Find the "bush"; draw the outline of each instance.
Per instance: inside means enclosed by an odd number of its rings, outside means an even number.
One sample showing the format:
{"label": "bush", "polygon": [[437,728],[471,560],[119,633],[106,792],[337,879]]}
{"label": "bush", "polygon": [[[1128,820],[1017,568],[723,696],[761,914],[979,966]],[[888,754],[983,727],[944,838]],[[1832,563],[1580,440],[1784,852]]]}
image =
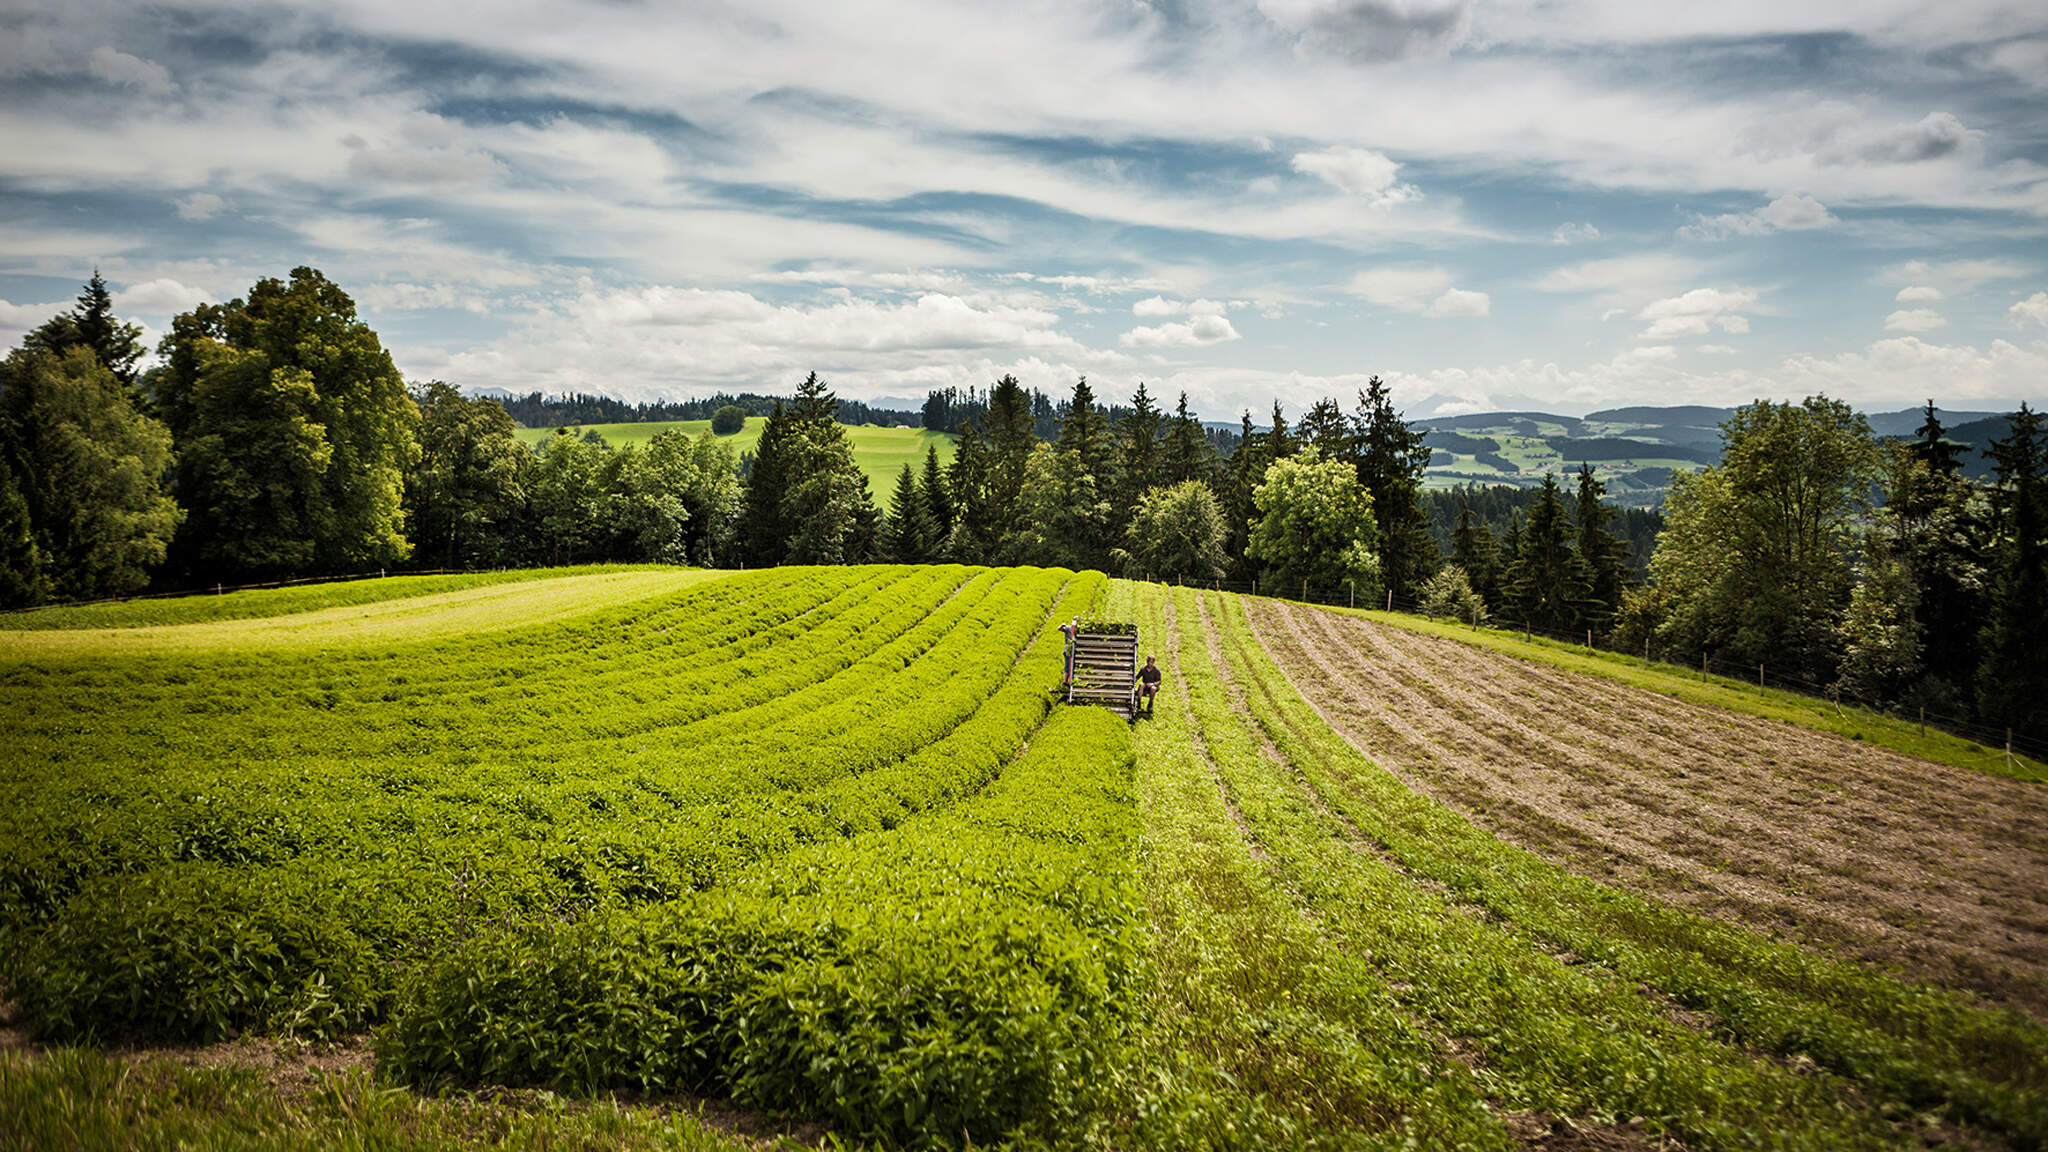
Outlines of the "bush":
{"label": "bush", "polygon": [[723,436],[735,434],[743,429],[747,416],[744,410],[734,405],[725,405],[715,411],[712,418],[712,431],[717,435]]}
{"label": "bush", "polygon": [[1489,616],[1483,600],[1473,589],[1464,570],[1456,565],[1447,565],[1426,583],[1422,590],[1422,605],[1424,613],[1431,617],[1448,617],[1472,624],[1484,624]]}

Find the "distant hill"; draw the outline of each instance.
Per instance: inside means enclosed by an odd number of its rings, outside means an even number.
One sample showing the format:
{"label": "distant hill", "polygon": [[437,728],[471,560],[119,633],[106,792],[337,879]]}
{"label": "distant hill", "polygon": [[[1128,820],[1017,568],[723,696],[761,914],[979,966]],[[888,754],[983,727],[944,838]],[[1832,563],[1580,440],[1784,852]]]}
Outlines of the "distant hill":
{"label": "distant hill", "polygon": [[[1691,406],[1619,406],[1576,417],[1538,411],[1508,411],[1425,418],[1412,422],[1424,431],[1432,456],[1425,478],[1428,488],[1445,488],[1467,483],[1535,485],[1547,470],[1563,478],[1584,462],[1592,465],[1618,504],[1647,507],[1660,504],[1673,474],[1718,463],[1721,446],[1720,425],[1735,414],[1734,408]],[[2005,413],[1936,409],[1947,439],[1966,446],[1964,473],[1976,479],[1991,476],[1991,464],[1983,453],[1993,438],[2007,435]],[[1925,419],[1923,407],[1865,415],[1876,436],[1914,438]]]}
{"label": "distant hill", "polygon": [[[910,463],[914,471],[921,471],[928,446],[936,446],[941,464],[950,463],[957,437],[920,428],[841,424],[852,446],[855,463],[869,479],[871,492],[879,504],[887,500],[903,464]],[[611,446],[644,445],[662,430],[675,429],[693,438],[709,431],[711,422],[707,419],[684,421],[651,421],[569,426],[569,435],[596,434]],[[753,449],[767,420],[750,416],[740,432],[717,439],[731,447],[736,456]],[[534,445],[558,433],[552,428],[518,428],[514,434],[522,441]]]}

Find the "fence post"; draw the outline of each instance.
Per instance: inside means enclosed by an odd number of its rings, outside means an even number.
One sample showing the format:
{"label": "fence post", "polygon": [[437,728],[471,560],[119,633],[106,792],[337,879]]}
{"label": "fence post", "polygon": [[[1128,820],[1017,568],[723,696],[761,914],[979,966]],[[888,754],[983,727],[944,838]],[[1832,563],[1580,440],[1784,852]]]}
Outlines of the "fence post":
{"label": "fence post", "polygon": [[1926,732],[1925,725],[1925,711],[1924,705],[1919,707],[1918,711],[1919,717],[1919,734],[1924,737]]}
{"label": "fence post", "polygon": [[1256,578],[1254,577],[1252,581],[1252,589],[1251,594],[1256,597],[1258,593],[1257,591],[1258,583]]}
{"label": "fence post", "polygon": [[1708,664],[1708,654],[1703,649],[1701,659],[1701,667],[1703,677],[1709,675]]}
{"label": "fence post", "polygon": [[1355,581],[1347,581],[1348,597],[1348,606],[1355,609]]}
{"label": "fence post", "polygon": [[1387,610],[1390,614],[1393,609],[1393,591],[1390,586],[1387,593]]}
{"label": "fence post", "polygon": [[223,589],[221,584],[217,583],[216,588],[216,594],[219,595],[223,593]]}
{"label": "fence post", "polygon": [[2008,767],[2012,767],[2014,762],[2014,757],[2012,749],[2012,729],[2008,726],[2006,730],[2005,755],[2005,760]]}
{"label": "fence post", "polygon": [[1586,634],[1586,647],[1590,650],[1593,645],[1593,638],[1592,629],[1588,628]]}
{"label": "fence post", "polygon": [[1758,667],[1758,681],[1760,688],[1765,687],[1765,680],[1764,663],[1760,661]]}
{"label": "fence post", "polygon": [[1646,668],[1650,662],[1651,638],[1646,635],[1644,647],[1644,659]]}
{"label": "fence post", "polygon": [[1302,585],[1301,599],[1305,604],[1308,600],[1307,589],[1307,582],[1304,578]]}

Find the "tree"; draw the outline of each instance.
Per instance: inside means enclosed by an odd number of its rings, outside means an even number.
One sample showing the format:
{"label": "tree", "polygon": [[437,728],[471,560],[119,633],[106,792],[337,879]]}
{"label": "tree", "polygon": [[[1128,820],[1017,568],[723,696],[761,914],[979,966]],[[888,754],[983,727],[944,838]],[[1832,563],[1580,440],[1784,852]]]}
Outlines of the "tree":
{"label": "tree", "polygon": [[989,504],[990,451],[977,423],[970,423],[962,427],[948,471],[946,488],[956,514],[942,550],[943,558],[958,563],[982,563],[990,553],[995,515]]}
{"label": "tree", "polygon": [[1490,529],[1485,523],[1476,521],[1469,503],[1461,491],[1459,519],[1453,533],[1451,560],[1473,589],[1490,605],[1500,605],[1500,557]]}
{"label": "tree", "polygon": [[609,450],[602,444],[572,434],[566,429],[558,429],[538,447],[524,481],[529,500],[529,518],[536,558],[557,566],[592,559],[607,544],[611,533],[606,498],[611,486]]}
{"label": "tree", "polygon": [[1841,650],[1840,673],[1835,685],[1838,690],[1871,703],[1887,703],[1899,697],[1919,676],[1921,636],[1916,614],[1918,590],[1908,566],[1888,551],[1880,541],[1874,541],[1865,556],[1836,636]]}
{"label": "tree", "polygon": [[1992,442],[1990,451],[1995,467],[1994,509],[1997,533],[1988,614],[1982,637],[1983,658],[1978,677],[1978,697],[1984,717],[2030,735],[2048,729],[2048,656],[2048,538],[2048,441],[2044,441],[2041,416],[2024,404],[2008,418],[2009,436]]}
{"label": "tree", "polygon": [[1165,483],[1178,483],[1190,480],[1210,481],[1217,462],[1215,449],[1211,446],[1198,418],[1189,410],[1187,393],[1181,392],[1176,412],[1167,440],[1163,470]]}
{"label": "tree", "polygon": [[883,537],[883,555],[898,563],[923,563],[932,558],[938,533],[928,503],[920,489],[910,465],[906,462],[900,471],[890,503],[888,521]]}
{"label": "tree", "polygon": [[814,371],[799,386],[787,407],[778,404],[763,430],[747,486],[745,521],[749,553],[756,564],[834,564],[860,561],[873,547],[878,517],[864,475],[854,463],[851,447],[837,420],[837,398]]}
{"label": "tree", "polygon": [[782,401],[777,400],[755,446],[744,491],[742,515],[742,544],[747,561],[762,567],[778,565],[783,559],[785,535],[782,518],[787,450],[785,446],[790,437],[792,422]]}
{"label": "tree", "polygon": [[1326,590],[1349,586],[1370,603],[1379,596],[1380,565],[1371,497],[1358,482],[1355,470],[1346,462],[1326,459],[1311,445],[1270,465],[1254,497],[1259,516],[1249,543],[1249,554],[1261,564],[1271,590],[1283,593],[1306,584]]}
{"label": "tree", "polygon": [[1118,529],[1115,513],[1117,446],[1109,428],[1107,414],[1097,405],[1084,377],[1078,381],[1065,411],[1057,441],[1035,453],[1022,499],[1031,516],[1022,531],[1032,542],[1026,554],[1036,561],[1082,569],[1107,569]]}
{"label": "tree", "polygon": [[1248,410],[1241,413],[1240,443],[1228,461],[1227,481],[1222,485],[1221,502],[1228,530],[1225,547],[1227,554],[1243,563],[1251,526],[1255,514],[1254,491],[1263,480],[1266,468],[1274,459],[1271,436],[1255,435]]}
{"label": "tree", "polygon": [[739,504],[739,487],[730,450],[707,432],[694,439],[671,427],[656,434],[643,449],[622,451],[607,499],[614,558],[660,563],[712,565],[723,552],[732,535],[732,523]]}
{"label": "tree", "polygon": [[[1913,676],[1864,677],[1857,690],[1870,699],[1876,690],[1897,691],[1899,700],[1910,696],[1933,710],[1951,714],[1970,710],[1981,656],[1979,635],[1986,616],[1987,562],[1993,547],[1982,490],[1961,474],[1936,426],[1933,451],[1925,440],[1903,444],[1887,440],[1881,444],[1884,502],[1874,513],[1863,545],[1866,555],[1883,554],[1886,565],[1862,564],[1858,579],[1858,594],[1876,595],[1879,590],[1863,593],[1862,584],[1876,577],[1891,578],[1896,567],[1912,585],[1910,597],[1887,587],[1882,602],[1909,607],[1917,646],[1918,672]],[[1852,593],[1851,615],[1860,609]],[[1867,622],[1869,605],[1861,609]]]}
{"label": "tree", "polygon": [[1719,649],[1746,663],[1765,662],[1818,683],[1832,679],[1835,629],[1850,592],[1850,530],[1867,509],[1877,477],[1877,452],[1866,421],[1846,405],[1817,395],[1798,405],[1760,401],[1737,411],[1723,426],[1723,464],[1698,473],[1677,475],[1666,501],[1667,525],[1650,564],[1654,578],[1668,589],[1671,614],[1657,634],[1667,646],[1691,652]]}
{"label": "tree", "polygon": [[90,346],[78,344],[59,354],[24,347],[0,363],[0,565],[0,594],[10,606],[50,599],[84,599],[131,592],[145,585],[160,562],[183,514],[163,486],[173,460],[169,432],[162,424],[136,411],[126,388]]}
{"label": "tree", "polygon": [[1931,472],[1944,477],[1952,477],[1958,474],[1962,466],[1961,456],[1965,450],[1964,445],[1946,439],[1933,401],[1929,399],[1925,405],[1923,423],[1917,431],[1918,438],[1913,444],[1913,453]]}
{"label": "tree", "polygon": [[1577,631],[1585,622],[1589,578],[1581,557],[1573,547],[1572,530],[1554,474],[1546,473],[1537,503],[1531,508],[1527,526],[1521,537],[1515,562],[1509,572],[1506,599],[1508,610],[1526,626],[1549,631]]}
{"label": "tree", "polygon": [[1454,563],[1443,567],[1424,585],[1421,605],[1423,613],[1433,618],[1449,618],[1475,625],[1486,623],[1489,615],[1483,599],[1473,587],[1463,569]]}
{"label": "tree", "polygon": [[1314,446],[1327,458],[1353,462],[1359,445],[1354,437],[1354,430],[1336,401],[1326,397],[1315,401],[1296,427],[1296,433],[1301,443]]}
{"label": "tree", "polygon": [[203,306],[177,318],[160,349],[166,363],[149,378],[157,406],[179,449],[178,492],[189,513],[176,550],[194,570],[240,577],[355,571],[398,564],[410,555],[402,507],[404,473],[417,461],[420,414],[375,332],[360,320],[348,295],[312,268],[293,270],[290,280],[260,279],[245,300]]}
{"label": "tree", "polygon": [[1115,555],[1126,575],[1138,579],[1188,578],[1198,582],[1221,580],[1230,560],[1225,548],[1228,536],[1222,509],[1210,487],[1198,481],[1184,481],[1176,485],[1150,488],[1139,502],[1125,537],[1125,546]]}
{"label": "tree", "polygon": [[124,323],[113,314],[111,294],[96,267],[75,309],[52,318],[29,334],[24,343],[27,350],[47,352],[60,358],[73,347],[86,347],[113,374],[125,389],[133,389],[137,380],[135,365],[145,350],[140,341],[142,330],[139,325]]}
{"label": "tree", "polygon": [[515,438],[513,421],[501,404],[487,398],[464,396],[453,386],[436,379],[413,392],[421,417],[419,464],[407,475],[405,508],[417,553],[422,560],[448,567],[494,566],[509,561],[517,550],[519,523],[527,499],[521,478],[533,455]]}
{"label": "tree", "polygon": [[735,405],[724,405],[716,410],[711,419],[711,432],[719,436],[728,436],[740,432],[744,427],[747,417],[746,411]]}
{"label": "tree", "polygon": [[986,541],[988,558],[1000,562],[1015,562],[1023,543],[1019,538],[1024,505],[1021,499],[1027,468],[1038,440],[1032,398],[1013,376],[1006,375],[991,387],[983,441],[987,451],[983,467],[984,503],[981,510],[988,518]]}
{"label": "tree", "polygon": [[1609,531],[1607,525],[1615,519],[1615,511],[1602,501],[1606,489],[1589,464],[1582,464],[1577,476],[1576,504],[1573,515],[1577,530],[1577,551],[1587,582],[1583,624],[1597,630],[1606,628],[1620,607],[1622,592],[1626,583],[1625,564],[1628,545]]}
{"label": "tree", "polygon": [[949,535],[955,518],[953,501],[934,445],[928,445],[920,487],[931,520],[933,535],[929,558],[936,559],[940,549]]}
{"label": "tree", "polygon": [[1413,599],[1440,561],[1440,554],[1429,532],[1429,520],[1420,503],[1422,480],[1431,454],[1425,432],[1407,423],[1391,405],[1389,387],[1375,375],[1359,393],[1353,424],[1359,481],[1371,495],[1380,535],[1384,578],[1397,595]]}

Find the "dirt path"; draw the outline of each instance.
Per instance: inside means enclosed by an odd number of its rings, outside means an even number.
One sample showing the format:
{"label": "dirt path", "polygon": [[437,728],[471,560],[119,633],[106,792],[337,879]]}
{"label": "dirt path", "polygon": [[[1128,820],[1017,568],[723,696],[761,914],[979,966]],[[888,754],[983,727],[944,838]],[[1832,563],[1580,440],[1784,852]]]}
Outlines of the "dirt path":
{"label": "dirt path", "polygon": [[2048,788],[1940,765],[1794,726],[1676,700],[1602,678],[1561,671],[1452,641],[1316,609],[1248,599],[1253,627],[1296,686],[1367,756],[1418,790],[1455,807],[1489,829],[1571,868],[1672,902],[1981,994],[2048,1019]]}

